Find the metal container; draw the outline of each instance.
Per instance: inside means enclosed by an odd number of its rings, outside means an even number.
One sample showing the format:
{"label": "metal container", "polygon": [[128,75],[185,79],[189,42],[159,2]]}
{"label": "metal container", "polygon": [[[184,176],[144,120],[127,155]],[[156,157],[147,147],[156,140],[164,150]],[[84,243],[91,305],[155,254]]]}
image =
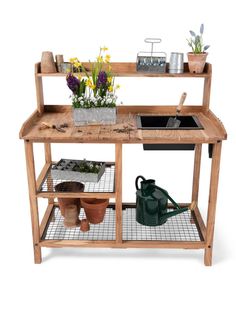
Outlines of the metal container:
{"label": "metal container", "polygon": [[155,43],[160,43],[162,39],[156,38],[146,38],[144,41],[151,44],[151,51],[149,52],[139,52],[137,56],[137,58],[136,67],[137,71],[148,72],[161,73],[165,73],[166,71],[166,53],[164,52],[157,52],[153,51],[153,47]]}
{"label": "metal container", "polygon": [[183,73],[184,71],[184,54],[182,53],[172,52],[170,57],[169,68],[169,73],[177,74],[179,73]]}
{"label": "metal container", "polygon": [[96,108],[86,108],[88,109],[82,108],[74,108],[73,111],[73,117],[75,126],[88,125],[98,125],[115,124],[116,122],[116,107],[110,107],[112,108],[106,107],[100,107]]}
{"label": "metal container", "polygon": [[68,62],[64,62],[60,63],[60,72],[65,73],[73,72],[73,67],[72,63]]}
{"label": "metal container", "polygon": [[52,179],[57,180],[67,180],[81,182],[98,182],[101,178],[105,171],[105,162],[95,162],[101,164],[101,167],[98,173],[93,173],[79,172],[75,170],[75,166],[79,165],[79,164],[84,161],[82,160],[61,159],[57,164],[53,165],[53,166],[51,170],[51,175]]}

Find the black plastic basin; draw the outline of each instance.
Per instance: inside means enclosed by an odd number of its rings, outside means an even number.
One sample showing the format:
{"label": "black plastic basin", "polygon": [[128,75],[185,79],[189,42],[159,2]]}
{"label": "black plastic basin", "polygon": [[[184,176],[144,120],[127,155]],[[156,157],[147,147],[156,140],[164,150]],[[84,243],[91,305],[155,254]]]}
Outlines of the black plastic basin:
{"label": "black plastic basin", "polygon": [[[178,128],[166,127],[168,121],[170,117],[176,117],[174,116],[141,116],[137,115],[137,125],[138,129],[149,130],[197,130],[204,129],[203,127],[196,116],[178,116],[178,118],[181,122],[179,127]],[[191,143],[187,144],[159,144],[153,143],[155,144],[143,144],[143,149],[146,150],[194,150],[195,146],[196,145]]]}
{"label": "black plastic basin", "polygon": [[177,128],[170,127],[166,127],[168,121],[170,117],[174,118],[176,116],[141,116],[137,115],[137,126],[139,129],[154,130],[165,130],[163,129],[170,130],[196,130],[203,129],[202,125],[201,124],[196,116],[178,116],[178,120],[182,121],[181,122],[179,127]]}

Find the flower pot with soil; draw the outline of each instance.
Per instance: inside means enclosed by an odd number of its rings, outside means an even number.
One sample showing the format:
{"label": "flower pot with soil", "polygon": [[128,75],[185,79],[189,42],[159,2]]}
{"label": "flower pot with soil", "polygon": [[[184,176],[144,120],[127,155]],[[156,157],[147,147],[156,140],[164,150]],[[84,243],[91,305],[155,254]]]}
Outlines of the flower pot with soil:
{"label": "flower pot with soil", "polygon": [[81,206],[83,207],[87,218],[90,223],[95,224],[101,223],[103,220],[105,215],[106,209],[109,203],[109,199],[98,199],[93,198],[89,199],[81,199]]}
{"label": "flower pot with soil", "polygon": [[[56,185],[55,187],[55,191],[58,192],[68,192],[79,193],[84,191],[84,184],[83,184],[79,182],[67,181],[68,182],[63,182]],[[80,198],[60,198],[62,197],[58,198],[58,201],[62,216],[65,216],[65,211],[67,207],[71,205],[75,205],[77,206],[78,214],[79,216],[80,210]]]}
{"label": "flower pot with soil", "polygon": [[198,35],[194,32],[190,30],[191,38],[186,41],[188,41],[188,45],[192,48],[192,52],[187,53],[188,58],[188,62],[189,70],[192,73],[202,73],[204,70],[205,65],[207,56],[208,55],[205,51],[211,46],[207,45],[204,45],[202,36],[204,31],[204,26],[205,25],[201,24],[200,29],[200,35]]}

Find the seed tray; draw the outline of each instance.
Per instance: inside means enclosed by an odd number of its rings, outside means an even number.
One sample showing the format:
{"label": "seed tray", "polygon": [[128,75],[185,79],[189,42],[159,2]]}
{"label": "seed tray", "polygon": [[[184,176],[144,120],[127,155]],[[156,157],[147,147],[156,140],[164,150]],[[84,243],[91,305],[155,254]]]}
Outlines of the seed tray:
{"label": "seed tray", "polygon": [[[80,164],[83,160],[61,159],[59,162],[52,167],[51,172],[52,179],[57,180],[67,180],[83,182],[98,182],[101,178],[105,171],[105,162],[95,162],[102,165],[99,172],[97,173],[92,173],[80,172],[73,169]],[[87,162],[91,162],[92,161],[86,160]]]}

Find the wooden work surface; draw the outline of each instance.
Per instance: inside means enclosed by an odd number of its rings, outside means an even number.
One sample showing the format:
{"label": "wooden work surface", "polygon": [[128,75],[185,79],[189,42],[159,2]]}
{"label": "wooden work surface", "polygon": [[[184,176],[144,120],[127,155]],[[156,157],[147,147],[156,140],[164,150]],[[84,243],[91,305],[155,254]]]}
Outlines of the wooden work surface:
{"label": "wooden work surface", "polygon": [[[185,106],[182,114],[188,115],[195,114],[199,119],[205,130],[138,130],[136,123],[136,114],[148,114],[163,115],[174,114],[176,107],[172,106],[122,106],[117,108],[117,123],[114,125],[109,125],[97,126],[99,125],[75,127],[72,119],[71,106],[62,106],[48,105],[41,116],[36,110],[27,121],[23,125],[20,132],[20,139],[29,140],[35,142],[50,142],[87,143],[212,143],[226,139],[227,135],[223,125],[217,117],[210,111],[203,113],[200,106],[193,106],[195,107]],[[68,123],[69,126],[64,133],[59,132],[55,129],[38,130],[41,122],[45,122],[56,125],[64,123]]]}

